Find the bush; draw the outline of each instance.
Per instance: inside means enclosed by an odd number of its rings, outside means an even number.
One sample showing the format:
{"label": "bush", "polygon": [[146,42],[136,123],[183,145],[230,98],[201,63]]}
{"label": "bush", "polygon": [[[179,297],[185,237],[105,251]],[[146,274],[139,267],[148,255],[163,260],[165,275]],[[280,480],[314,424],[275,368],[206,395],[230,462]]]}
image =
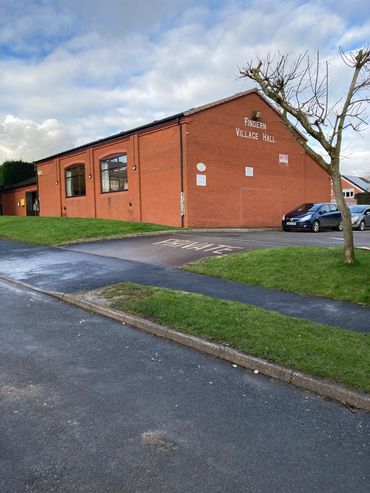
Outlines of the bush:
{"label": "bush", "polygon": [[21,160],[17,161],[13,161],[9,160],[4,162],[0,167],[0,186],[7,187],[37,175],[33,164],[28,162],[24,162]]}

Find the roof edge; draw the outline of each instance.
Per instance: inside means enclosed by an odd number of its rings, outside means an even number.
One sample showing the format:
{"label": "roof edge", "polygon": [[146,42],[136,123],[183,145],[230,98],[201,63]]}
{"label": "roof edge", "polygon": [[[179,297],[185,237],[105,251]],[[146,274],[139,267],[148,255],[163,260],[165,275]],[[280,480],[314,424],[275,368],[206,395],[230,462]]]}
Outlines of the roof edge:
{"label": "roof edge", "polygon": [[[354,186],[358,188],[364,190],[362,191],[367,192],[370,190],[367,188],[363,188],[365,187],[357,183],[350,179],[352,178],[346,175],[341,175],[342,179],[344,179]],[[358,176],[354,177],[357,178],[361,180],[363,180],[363,178],[361,177],[356,177]],[[369,183],[369,187],[370,189],[370,185]]]}
{"label": "roof edge", "polygon": [[176,120],[184,116],[184,112],[181,112],[159,120],[156,120],[147,124],[124,131],[93,141],[91,141],[85,144],[65,150],[38,160],[33,161],[34,164],[37,165],[68,154],[72,152],[76,152],[81,151],[93,147],[97,146],[106,142],[117,140],[123,137],[126,137],[139,132],[156,128]]}
{"label": "roof edge", "polygon": [[[106,142],[117,140],[123,137],[126,137],[136,133],[155,128],[170,122],[189,115],[206,110],[207,109],[239,98],[249,94],[255,93],[260,95],[257,88],[253,88],[253,89],[237,93],[231,96],[197,107],[157,120],[143,125],[99,139],[81,145],[34,161],[32,162],[36,165],[61,157],[72,152],[82,151],[91,147],[97,146]],[[272,108],[271,103],[267,102]]]}
{"label": "roof edge", "polygon": [[231,96],[209,103],[202,105],[198,107],[192,108],[184,112],[184,116],[188,116],[195,113],[203,111],[208,109],[225,103],[242,97],[253,93],[259,94],[259,92],[257,88],[253,88],[253,89],[237,93]]}
{"label": "roof edge", "polygon": [[[72,152],[77,152],[106,143],[107,142],[113,141],[141,132],[163,126],[168,123],[177,121],[182,117],[188,116],[240,98],[250,94],[255,94],[261,98],[266,104],[282,118],[282,116],[278,109],[258,90],[255,86],[254,88],[244,91],[236,93],[234,95],[181,112],[146,124],[99,139],[87,143],[82,145],[65,150],[38,160],[33,161],[34,165],[38,165],[46,162],[66,155]],[[308,139],[297,129],[294,130],[305,140]]]}
{"label": "roof edge", "polygon": [[34,176],[29,178],[13,184],[7,186],[3,186],[0,190],[5,192],[18,188],[37,185],[37,177],[36,175]]}

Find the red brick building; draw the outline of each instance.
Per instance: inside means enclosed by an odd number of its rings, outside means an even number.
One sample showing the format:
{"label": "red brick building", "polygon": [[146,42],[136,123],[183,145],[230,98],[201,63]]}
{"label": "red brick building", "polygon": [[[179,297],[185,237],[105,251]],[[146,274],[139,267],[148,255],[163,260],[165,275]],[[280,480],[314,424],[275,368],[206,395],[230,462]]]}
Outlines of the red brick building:
{"label": "red brick building", "polygon": [[3,215],[27,216],[34,215],[38,215],[38,202],[37,181],[36,176],[15,184],[4,188],[0,192],[0,210]]}
{"label": "red brick building", "polygon": [[[353,205],[357,204],[356,195],[360,193],[370,192],[370,182],[366,179],[361,177],[355,176],[346,176],[342,175],[341,180],[342,188],[342,192],[345,199],[347,205]],[[334,202],[336,201],[333,189],[331,189],[331,201]]]}
{"label": "red brick building", "polygon": [[327,175],[295,140],[286,127],[279,113],[254,89],[204,106],[200,107],[54,155],[36,162],[40,203],[40,215],[46,216],[93,217],[147,222],[188,227],[250,227],[279,226],[282,214],[304,201],[330,201],[330,181]]}

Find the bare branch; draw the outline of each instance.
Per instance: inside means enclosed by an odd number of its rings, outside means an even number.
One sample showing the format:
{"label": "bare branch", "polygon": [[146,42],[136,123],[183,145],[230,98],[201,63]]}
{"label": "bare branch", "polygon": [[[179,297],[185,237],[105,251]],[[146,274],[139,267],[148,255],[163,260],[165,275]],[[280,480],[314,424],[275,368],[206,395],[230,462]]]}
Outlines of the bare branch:
{"label": "bare branch", "polygon": [[[321,63],[319,53],[316,54],[316,61],[312,62],[307,52],[299,56],[290,64],[290,54],[267,55],[265,59],[258,58],[255,62],[251,61],[239,71],[240,77],[250,79],[256,82],[264,95],[280,109],[283,120],[294,137],[316,161],[331,177],[338,205],[341,211],[345,230],[345,257],[350,264],[354,259],[354,253],[352,229],[350,215],[342,195],[339,166],[344,131],[360,132],[367,124],[366,105],[370,103],[370,97],[368,93],[370,86],[370,51],[369,46],[354,52],[346,52],[340,47],[340,55],[344,63],[352,72],[352,77],[346,93],[333,104],[329,106],[329,62]],[[304,132],[318,143],[329,157],[329,163],[296,131],[303,128]]]}

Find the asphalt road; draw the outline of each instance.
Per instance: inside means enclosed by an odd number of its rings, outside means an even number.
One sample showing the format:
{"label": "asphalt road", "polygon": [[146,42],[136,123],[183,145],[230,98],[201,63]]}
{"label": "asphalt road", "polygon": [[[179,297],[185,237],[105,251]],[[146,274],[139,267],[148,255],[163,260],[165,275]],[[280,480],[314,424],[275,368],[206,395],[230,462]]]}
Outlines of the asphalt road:
{"label": "asphalt road", "polygon": [[287,315],[308,319],[317,322],[361,332],[370,332],[370,308],[351,303],[340,302],[324,298],[303,296],[298,294],[278,291],[261,287],[244,285],[237,283],[186,272],[175,267],[158,265],[57,248],[36,247],[9,241],[0,241],[0,273],[19,281],[47,290],[66,292],[86,291],[119,282],[131,282],[199,293],[224,299],[243,302]]}
{"label": "asphalt road", "polygon": [[[157,236],[147,236],[115,240],[84,243],[63,247],[67,250],[140,262],[144,262],[153,265],[180,266],[186,263],[206,257],[235,253],[248,250],[264,248],[272,248],[284,246],[302,246],[306,245],[323,246],[343,246],[343,233],[336,231],[327,231],[318,233],[271,231],[216,231],[186,231],[178,233],[167,233]],[[370,248],[370,230],[363,232],[354,231],[354,239],[356,247],[365,247]]]}
{"label": "asphalt road", "polygon": [[157,338],[36,293],[0,282],[2,305],[0,324],[0,472],[0,492],[5,493],[36,492],[105,492],[154,493],[172,492],[227,493],[346,492],[367,493],[370,489],[370,456],[369,449],[370,415],[362,412],[352,413],[349,409],[197,352]]}

